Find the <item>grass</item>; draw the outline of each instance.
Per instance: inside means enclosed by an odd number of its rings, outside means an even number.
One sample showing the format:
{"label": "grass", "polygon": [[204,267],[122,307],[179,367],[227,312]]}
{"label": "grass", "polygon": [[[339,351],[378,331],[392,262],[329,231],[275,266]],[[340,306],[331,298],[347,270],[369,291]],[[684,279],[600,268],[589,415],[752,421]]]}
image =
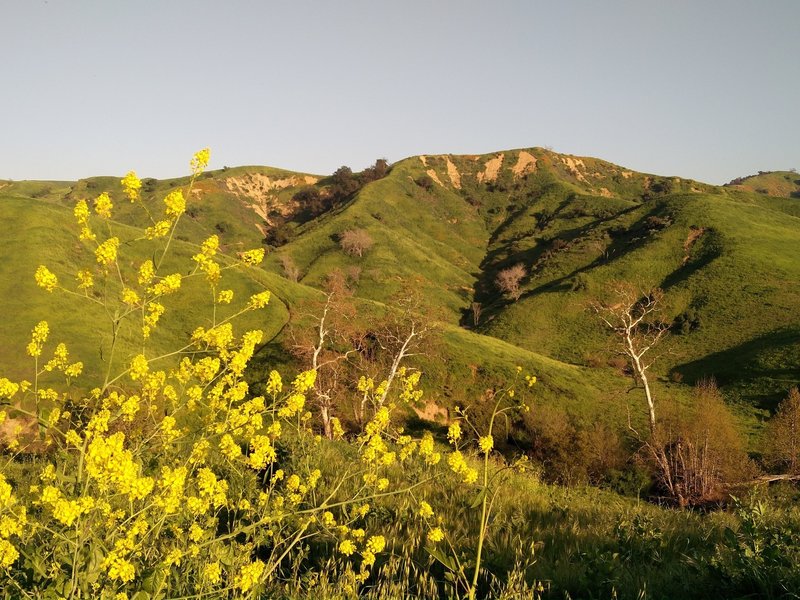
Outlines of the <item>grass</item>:
{"label": "grass", "polygon": [[[603,296],[610,282],[619,279],[664,288],[667,293],[666,320],[692,313],[697,323],[683,335],[673,335],[653,368],[665,394],[688,398],[689,386],[702,377],[716,376],[749,432],[757,435],[762,420],[800,376],[796,284],[800,277],[797,202],[730,187],[716,187],[684,179],[637,173],[598,159],[563,155],[539,148],[524,150],[536,159],[536,168],[520,175],[512,172],[523,150],[506,151],[494,181],[482,181],[487,163],[500,155],[411,158],[396,163],[387,177],[369,184],[345,204],[308,222],[294,221],[295,239],[267,257],[265,271],[240,282],[242,294],[263,284],[276,291],[281,304],[268,319],[269,333],[281,331],[297,301],[315,297],[333,269],[359,272],[354,294],[365,303],[390,304],[414,292],[429,320],[441,323],[446,369],[435,355],[420,361],[430,379],[429,397],[447,407],[479,397],[496,379],[509,373],[506,361],[522,362],[541,372],[549,400],[581,415],[613,413],[616,422],[624,417],[629,399],[622,395],[626,380],[606,364],[615,351],[607,333],[587,307],[592,299]],[[67,271],[75,267],[70,238],[59,225],[76,199],[111,190],[118,220],[131,227],[132,237],[146,224],[121,196],[118,178],[100,177],[75,182],[14,182],[0,189],[0,207],[18,227],[0,243],[6,257],[36,238],[38,256],[30,253],[3,264],[4,309],[17,316],[8,333],[10,343],[18,348],[39,314],[60,315],[71,334],[96,316],[67,314],[66,306],[35,293],[29,275],[42,261]],[[178,232],[180,252],[187,259],[201,240],[216,232],[229,253],[261,244],[263,221],[242,198],[229,191],[227,178],[263,176],[295,182],[271,195],[276,206],[288,206],[305,176],[267,167],[237,167],[204,174]],[[530,270],[518,302],[503,299],[493,282],[498,270],[521,261]],[[376,243],[362,259],[348,256],[338,247],[338,234],[349,228],[364,228]],[[187,180],[145,180],[145,205],[158,212],[162,196]],[[301,271],[300,285],[283,280],[279,255],[290,255]],[[428,191],[413,182],[431,168],[441,182]],[[96,345],[76,348],[95,365],[100,363]],[[472,325],[471,303],[480,302],[483,311],[478,327]],[[451,184],[448,162],[459,172],[461,188]],[[667,385],[668,377],[683,378],[684,385]],[[176,308],[191,305],[191,298],[177,300]],[[692,243],[686,242],[699,227],[703,233]],[[0,352],[0,360],[10,361],[12,354]],[[315,184],[324,191],[326,179]]]}

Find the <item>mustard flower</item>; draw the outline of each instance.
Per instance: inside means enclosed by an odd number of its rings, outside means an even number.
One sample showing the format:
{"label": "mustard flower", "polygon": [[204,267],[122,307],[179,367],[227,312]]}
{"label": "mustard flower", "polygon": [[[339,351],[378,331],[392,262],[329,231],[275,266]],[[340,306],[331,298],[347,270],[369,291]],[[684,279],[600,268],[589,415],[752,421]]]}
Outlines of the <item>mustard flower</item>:
{"label": "mustard flower", "polygon": [[342,439],[345,433],[342,427],[340,420],[336,417],[331,417],[331,428],[334,439]]}
{"label": "mustard flower", "polygon": [[461,426],[459,421],[455,421],[449,426],[448,430],[447,437],[450,443],[455,445],[457,441],[461,438],[462,434]]}
{"label": "mustard flower", "polygon": [[19,557],[19,553],[13,545],[7,539],[0,539],[0,568],[7,568],[12,566]]}
{"label": "mustard flower", "polygon": [[69,365],[64,369],[64,373],[67,377],[72,378],[79,377],[83,370],[83,363],[79,361]]}
{"label": "mustard flower", "polygon": [[479,438],[478,443],[480,449],[483,453],[487,454],[493,449],[494,443],[492,435],[486,435],[488,436],[483,436]]}
{"label": "mustard flower", "polygon": [[265,254],[264,248],[259,248],[239,253],[239,258],[245,265],[252,266],[257,266],[263,261]]}
{"label": "mustard flower", "polygon": [[206,239],[201,245],[201,249],[202,255],[209,258],[214,256],[217,252],[219,247],[219,237],[215,234]]}
{"label": "mustard flower", "polygon": [[321,520],[323,526],[328,527],[332,527],[336,526],[336,521],[333,514],[329,511],[324,511]]}
{"label": "mustard flower", "polygon": [[206,147],[196,152],[193,156],[190,162],[190,167],[193,175],[196,176],[202,173],[208,165],[210,158],[210,149]]}
{"label": "mustard flower", "polygon": [[221,567],[219,562],[217,561],[211,563],[207,563],[204,568],[203,573],[204,577],[212,584],[218,584],[221,579]]}
{"label": "mustard flower", "polygon": [[234,296],[234,292],[229,289],[219,291],[217,298],[217,303],[222,304],[230,304]]}
{"label": "mustard flower", "polygon": [[444,538],[444,533],[440,527],[435,527],[429,531],[427,536],[428,540],[434,543],[441,542]]}
{"label": "mustard flower", "polygon": [[141,264],[138,270],[138,284],[143,285],[149,284],[152,280],[155,274],[155,269],[152,260],[148,260]]}
{"label": "mustard flower", "polygon": [[419,505],[419,516],[424,519],[427,519],[434,516],[434,512],[430,504],[425,501],[421,501]]}
{"label": "mustard flower", "polygon": [[102,243],[96,248],[95,253],[96,259],[98,263],[106,267],[108,267],[116,261],[119,244],[119,239],[115,237],[112,237]]}
{"label": "mustard flower", "polygon": [[73,213],[79,225],[86,226],[88,225],[88,220],[90,213],[87,202],[84,200],[79,200],[74,208]]}
{"label": "mustard flower", "polygon": [[122,291],[122,302],[128,306],[133,307],[137,305],[140,301],[140,297],[136,291],[126,287]]}
{"label": "mustard flower", "polygon": [[129,171],[121,181],[121,183],[124,192],[131,202],[133,202],[139,199],[140,190],[143,184],[134,171]]}
{"label": "mustard flower", "polygon": [[252,438],[250,446],[251,451],[248,457],[248,465],[252,468],[258,470],[264,469],[267,465],[275,461],[277,457],[275,449],[272,445],[269,436],[258,435]]}
{"label": "mustard flower", "polygon": [[185,212],[186,202],[182,190],[178,189],[172,191],[163,199],[166,206],[165,213],[167,216],[176,219]]}
{"label": "mustard flower", "polygon": [[49,324],[45,321],[40,321],[34,328],[32,332],[31,342],[27,345],[26,349],[28,354],[33,357],[37,357],[41,355],[43,345],[46,341],[49,334]]}
{"label": "mustard flower", "polygon": [[182,276],[180,273],[174,273],[161,278],[156,284],[148,288],[148,292],[157,296],[168,295],[176,292],[181,288]]}
{"label": "mustard flower", "polygon": [[230,460],[234,460],[240,456],[241,456],[241,448],[234,440],[230,434],[226,434],[220,439],[219,446],[220,450],[224,456],[225,456]]}
{"label": "mustard flower", "polygon": [[146,228],[145,233],[146,239],[151,240],[165,237],[169,232],[172,226],[171,222],[167,220],[162,220],[155,223],[153,226]]}
{"label": "mustard flower", "polygon": [[15,383],[4,377],[0,378],[0,398],[11,398],[18,392],[19,388],[19,384]]}
{"label": "mustard flower", "polygon": [[145,356],[140,353],[133,358],[130,368],[129,375],[132,380],[137,380],[146,375],[149,371],[149,367],[148,362]]}
{"label": "mustard flower", "polygon": [[91,272],[85,269],[83,270],[79,270],[76,275],[76,279],[78,282],[78,289],[90,289],[93,285],[93,276]]}
{"label": "mustard flower", "polygon": [[356,551],[356,547],[352,540],[347,539],[342,541],[339,545],[339,552],[346,556],[350,556]]}
{"label": "mustard flower", "polygon": [[257,560],[252,563],[243,566],[234,581],[234,587],[244,592],[248,591],[258,584],[266,566],[262,561]]}
{"label": "mustard flower", "polygon": [[97,215],[98,215],[105,219],[110,219],[113,206],[111,199],[107,192],[104,192],[95,199],[94,205],[94,209]]}
{"label": "mustard flower", "polygon": [[248,302],[248,308],[253,309],[259,309],[265,307],[269,303],[271,295],[270,291],[264,291],[251,296]]}
{"label": "mustard flower", "polygon": [[55,274],[53,274],[45,265],[40,265],[37,269],[34,276],[37,285],[48,292],[52,292],[58,285],[58,280]]}
{"label": "mustard flower", "polygon": [[71,429],[67,432],[65,436],[65,440],[67,444],[76,447],[81,447],[83,442],[82,438],[76,431]]}

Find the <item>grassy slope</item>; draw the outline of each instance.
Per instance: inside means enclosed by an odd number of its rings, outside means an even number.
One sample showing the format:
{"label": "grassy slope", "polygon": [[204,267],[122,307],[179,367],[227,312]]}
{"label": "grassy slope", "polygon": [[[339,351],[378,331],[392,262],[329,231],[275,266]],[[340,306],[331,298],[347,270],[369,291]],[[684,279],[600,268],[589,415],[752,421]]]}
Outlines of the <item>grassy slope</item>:
{"label": "grassy slope", "polygon": [[797,172],[785,171],[776,171],[774,172],[765,172],[736,180],[728,184],[731,188],[744,191],[754,192],[771,196],[788,198],[800,196],[800,176]]}
{"label": "grassy slope", "polygon": [[[544,375],[546,395],[580,412],[603,411],[610,398],[617,398],[626,381],[612,369],[570,366],[602,363],[613,354],[609,337],[586,307],[591,299],[604,296],[611,280],[621,279],[664,288],[668,294],[667,318],[692,311],[700,326],[684,335],[673,336],[655,370],[663,377],[677,371],[687,383],[712,374],[745,406],[770,407],[789,385],[800,381],[796,283],[800,278],[799,207],[793,199],[771,197],[679,179],[636,173],[598,159],[567,156],[536,148],[477,156],[419,156],[396,163],[388,177],[369,184],[345,205],[308,222],[297,222],[295,240],[268,256],[262,283],[281,288],[285,300],[313,297],[332,269],[358,269],[357,297],[383,304],[415,292],[429,318],[440,323],[447,362],[422,359],[430,378],[429,395],[446,405],[464,402],[512,373],[516,362]],[[39,262],[53,263],[72,242],[54,226],[76,199],[110,189],[121,221],[140,227],[145,225],[121,196],[116,178],[94,178],[72,185],[62,182],[19,182],[0,190],[0,194],[17,193],[17,200],[2,202],[13,220],[27,224],[3,241],[6,256],[31,239],[47,239],[40,258],[30,254],[5,267],[4,282],[23,281]],[[207,174],[200,182],[178,234],[186,258],[205,236],[218,231],[228,252],[260,244],[264,220],[249,207],[247,198],[230,193],[226,178],[258,175],[287,180],[297,174],[264,167],[241,167]],[[519,261],[531,270],[519,302],[506,302],[492,283],[498,270]],[[338,234],[352,227],[367,229],[376,244],[362,259],[346,256],[338,246]],[[160,199],[184,179],[146,182],[144,198],[153,211],[159,211]],[[302,270],[300,286],[280,278],[279,257],[288,253]],[[272,192],[274,206],[289,206],[300,182]],[[476,300],[484,307],[477,335],[463,329],[472,322],[469,306]],[[42,301],[7,300],[7,306],[22,315]],[[427,191],[413,181],[431,171],[439,182]],[[12,339],[24,339],[35,317],[12,333]],[[535,168],[514,172],[526,156],[536,158]],[[285,306],[275,318],[276,331],[287,317]],[[670,395],[686,393],[682,386],[670,386]],[[68,313],[67,305],[54,305],[56,314]],[[31,288],[15,297],[36,297]],[[499,167],[493,177],[488,175],[492,162]],[[689,244],[691,232],[704,232]],[[450,177],[455,168],[461,187]]]}

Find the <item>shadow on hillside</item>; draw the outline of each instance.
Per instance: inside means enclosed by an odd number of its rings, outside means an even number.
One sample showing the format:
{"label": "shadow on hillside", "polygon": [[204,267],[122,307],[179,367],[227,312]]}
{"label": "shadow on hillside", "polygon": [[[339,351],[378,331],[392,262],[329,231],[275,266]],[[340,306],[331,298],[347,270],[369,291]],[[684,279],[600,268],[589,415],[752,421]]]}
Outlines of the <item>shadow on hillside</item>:
{"label": "shadow on hillside", "polygon": [[688,279],[694,274],[709,265],[722,255],[722,248],[721,237],[719,233],[713,230],[709,230],[699,241],[699,248],[693,252],[696,255],[692,257],[684,264],[665,277],[660,286],[662,290],[667,291],[671,288]]}
{"label": "shadow on hillside", "polygon": [[791,387],[800,384],[800,326],[767,333],[730,349],[710,354],[704,358],[678,365],[672,369],[671,375],[678,372],[686,383],[694,384],[706,377],[714,377],[721,386],[734,389],[742,401],[758,408],[773,411]]}
{"label": "shadow on hillside", "polygon": [[[481,264],[482,271],[476,274],[473,296],[475,300],[483,305],[483,319],[491,318],[512,302],[498,296],[494,281],[499,271],[518,263],[523,263],[528,268],[547,259],[548,252],[554,257],[559,251],[567,251],[573,242],[580,239],[596,228],[642,208],[638,205],[627,208],[608,217],[598,218],[584,225],[560,231],[550,244],[538,243],[534,247],[512,254],[506,258],[497,262],[498,257],[508,253],[509,245],[522,238],[518,237],[502,246],[488,252]],[[596,267],[612,263],[627,253],[642,247],[651,239],[647,227],[647,219],[662,212],[662,206],[656,206],[623,231],[616,232],[611,243],[602,254],[587,264],[564,275],[543,283],[538,286],[523,293],[519,301],[540,293],[568,291],[572,289],[575,277]],[[463,310],[462,325],[468,325],[472,317],[468,307]],[[537,277],[535,271],[522,282],[523,287]],[[551,243],[559,239],[564,245],[558,250]]]}

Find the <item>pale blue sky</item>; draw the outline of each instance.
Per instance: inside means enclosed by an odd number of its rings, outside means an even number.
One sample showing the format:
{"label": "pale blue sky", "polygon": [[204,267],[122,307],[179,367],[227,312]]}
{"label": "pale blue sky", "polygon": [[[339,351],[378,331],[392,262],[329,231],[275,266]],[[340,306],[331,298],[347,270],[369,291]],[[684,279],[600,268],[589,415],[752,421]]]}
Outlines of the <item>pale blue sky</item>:
{"label": "pale blue sky", "polygon": [[259,164],[324,174],[344,164],[360,170],[381,156],[393,161],[419,153],[481,153],[528,146],[549,146],[560,152],[599,157],[637,170],[719,183],[760,170],[800,168],[800,0],[648,1],[372,1],[266,2],[226,1],[0,0],[0,179],[70,179],[135,170],[143,177],[183,176],[191,153],[204,145],[212,148],[212,167]]}

